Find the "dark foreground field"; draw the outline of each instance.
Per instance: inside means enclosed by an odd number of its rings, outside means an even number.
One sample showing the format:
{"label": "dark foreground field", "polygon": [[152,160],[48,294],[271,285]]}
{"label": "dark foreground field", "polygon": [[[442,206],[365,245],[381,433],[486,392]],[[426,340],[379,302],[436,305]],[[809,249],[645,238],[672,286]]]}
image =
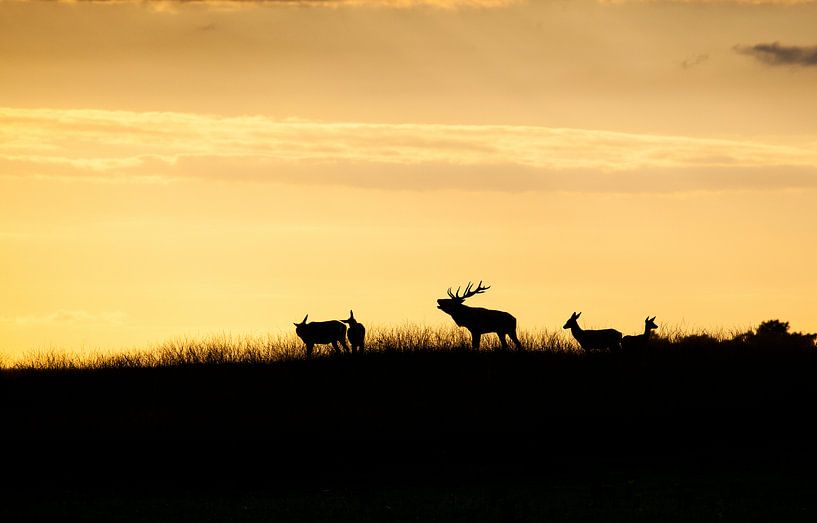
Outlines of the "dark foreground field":
{"label": "dark foreground field", "polygon": [[584,354],[564,351],[498,352],[437,351],[383,352],[310,361],[293,360],[267,364],[233,364],[81,370],[6,370],[0,379],[3,409],[8,501],[0,509],[17,519],[53,519],[70,515],[96,521],[334,521],[569,521],[814,520],[817,515],[817,431],[814,419],[817,396],[817,350],[803,346],[736,344],[694,340],[626,354]]}

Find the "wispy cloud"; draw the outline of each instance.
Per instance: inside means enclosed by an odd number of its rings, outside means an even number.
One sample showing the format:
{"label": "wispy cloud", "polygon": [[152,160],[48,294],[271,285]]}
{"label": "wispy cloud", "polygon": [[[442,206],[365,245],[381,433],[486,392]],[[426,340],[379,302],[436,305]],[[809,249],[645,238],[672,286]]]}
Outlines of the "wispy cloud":
{"label": "wispy cloud", "polygon": [[605,4],[622,4],[635,3],[658,4],[688,4],[693,5],[697,4],[702,5],[743,5],[747,6],[758,5],[772,5],[789,6],[817,4],[817,0],[596,0],[600,3]]}
{"label": "wispy cloud", "polygon": [[[176,5],[225,7],[272,6],[303,6],[326,7],[359,6],[376,6],[392,8],[428,7],[447,8],[487,8],[504,7],[516,4],[530,3],[532,0],[56,0],[60,3],[71,4],[90,3],[114,5],[119,4],[137,4],[152,7]],[[817,0],[596,0],[602,4],[647,3],[660,4],[728,4],[751,5],[801,5],[816,4]],[[32,2],[40,0],[0,0],[0,2]]]}
{"label": "wispy cloud", "polygon": [[128,316],[121,312],[100,312],[96,313],[83,310],[72,310],[62,309],[50,313],[8,317],[10,316],[0,317],[0,323],[9,324],[13,324],[18,326],[61,325],[68,325],[72,324],[81,325],[106,324],[107,325],[123,325]]}
{"label": "wispy cloud", "polygon": [[813,66],[817,66],[817,46],[788,46],[782,45],[778,42],[771,43],[762,43],[750,46],[735,46],[737,52],[751,56],[764,63],[771,65],[786,65],[808,67]]}
{"label": "wispy cloud", "polygon": [[625,133],[597,130],[501,125],[387,124],[285,120],[259,116],[231,117],[184,113],[0,108],[0,174],[9,177],[31,177],[97,181],[169,181],[192,178],[205,179],[270,181],[305,184],[327,183],[396,189],[433,189],[443,187],[501,190],[590,190],[594,187],[623,191],[702,189],[747,186],[817,186],[817,139],[779,140],[724,139]]}
{"label": "wispy cloud", "polygon": [[[367,6],[401,9],[417,7],[427,7],[447,9],[470,8],[496,8],[520,3],[524,0],[57,0],[65,4],[74,4],[91,3],[104,5],[133,4],[141,5],[160,11],[172,11],[181,6],[202,6],[220,8],[241,8],[263,6],[295,6],[336,8],[340,7]],[[0,4],[4,1],[24,2],[33,0],[0,0]]]}
{"label": "wispy cloud", "polygon": [[704,53],[691,56],[681,61],[680,64],[683,69],[690,69],[694,67],[698,66],[709,60],[709,55]]}

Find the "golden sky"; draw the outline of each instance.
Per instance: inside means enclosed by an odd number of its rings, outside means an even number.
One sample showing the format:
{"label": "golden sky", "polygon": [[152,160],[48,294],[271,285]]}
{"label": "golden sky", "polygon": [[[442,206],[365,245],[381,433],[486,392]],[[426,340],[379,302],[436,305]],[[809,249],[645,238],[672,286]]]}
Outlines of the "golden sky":
{"label": "golden sky", "polygon": [[451,321],[434,307],[446,288],[481,279],[494,287],[472,304],[510,311],[523,329],[559,328],[572,311],[583,311],[584,325],[638,332],[647,313],[660,324],[697,328],[744,328],[770,318],[788,319],[796,330],[817,331],[817,279],[814,268],[817,221],[817,3],[806,1],[512,1],[494,0],[316,1],[118,1],[0,2],[0,354],[13,355],[36,349],[86,350],[141,346],[171,337],[286,332],[308,312],[313,319],[343,318],[351,307],[367,325],[414,323],[441,325]]}

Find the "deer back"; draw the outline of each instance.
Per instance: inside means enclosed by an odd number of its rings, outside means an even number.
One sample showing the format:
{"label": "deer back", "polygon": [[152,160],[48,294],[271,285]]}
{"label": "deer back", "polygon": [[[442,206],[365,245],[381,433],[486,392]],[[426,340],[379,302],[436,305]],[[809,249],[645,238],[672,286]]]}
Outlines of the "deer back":
{"label": "deer back", "polygon": [[579,343],[584,349],[593,349],[608,348],[620,345],[623,337],[622,333],[614,329],[602,329],[600,330],[574,330],[573,335]]}
{"label": "deer back", "polygon": [[452,316],[457,324],[475,331],[486,332],[490,332],[505,331],[511,329],[515,329],[516,323],[516,318],[509,313],[502,311],[477,307],[470,307],[462,305],[463,309],[457,314]]}
{"label": "deer back", "polygon": [[346,325],[340,321],[334,320],[324,321],[313,322],[299,326],[296,330],[297,335],[305,342],[324,344],[345,339],[346,333]]}

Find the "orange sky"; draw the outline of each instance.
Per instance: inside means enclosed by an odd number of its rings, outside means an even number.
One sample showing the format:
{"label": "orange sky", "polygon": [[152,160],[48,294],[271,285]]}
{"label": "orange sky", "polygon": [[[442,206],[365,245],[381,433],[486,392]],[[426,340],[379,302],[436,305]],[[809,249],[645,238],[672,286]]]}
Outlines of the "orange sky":
{"label": "orange sky", "polygon": [[0,2],[0,352],[13,356],[34,349],[88,350],[138,346],[181,335],[246,334],[287,331],[308,312],[314,320],[344,316],[350,307],[367,324],[445,323],[449,320],[433,306],[449,286],[482,279],[494,287],[472,304],[510,310],[523,328],[559,328],[572,311],[581,309],[586,325],[638,332],[647,313],[665,324],[693,328],[744,327],[772,318],[788,319],[796,330],[817,331],[817,279],[814,275],[817,181],[817,38],[817,4],[809,2],[386,1],[328,2]]}

